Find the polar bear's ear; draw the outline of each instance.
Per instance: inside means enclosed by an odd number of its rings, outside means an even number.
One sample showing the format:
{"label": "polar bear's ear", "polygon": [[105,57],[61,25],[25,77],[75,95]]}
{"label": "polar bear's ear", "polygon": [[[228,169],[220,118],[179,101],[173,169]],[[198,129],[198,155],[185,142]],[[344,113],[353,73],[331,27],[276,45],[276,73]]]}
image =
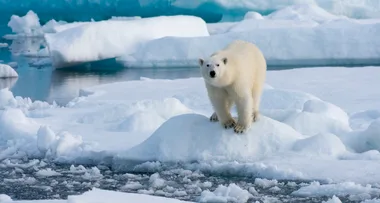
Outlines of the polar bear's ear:
{"label": "polar bear's ear", "polygon": [[223,58],[222,60],[225,65],[226,65],[228,60],[226,59],[228,58]]}
{"label": "polar bear's ear", "polygon": [[203,66],[204,62],[205,61],[201,58],[199,58],[198,61],[199,65],[202,66]]}

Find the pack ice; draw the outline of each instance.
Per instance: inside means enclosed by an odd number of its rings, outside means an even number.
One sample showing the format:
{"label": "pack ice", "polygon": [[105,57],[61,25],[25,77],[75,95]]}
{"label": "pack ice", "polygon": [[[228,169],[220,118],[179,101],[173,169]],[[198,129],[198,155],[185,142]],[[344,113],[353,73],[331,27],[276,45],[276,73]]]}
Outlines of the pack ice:
{"label": "pack ice", "polygon": [[[170,80],[146,79],[102,85],[81,90],[80,95],[64,107],[14,96],[8,89],[1,89],[0,94],[0,135],[1,159],[28,157],[38,157],[61,163],[109,163],[114,169],[123,171],[138,170],[148,167],[152,171],[171,163],[183,163],[185,168],[216,173],[229,173],[249,176],[255,174],[261,177],[280,179],[331,180],[337,182],[350,180],[359,183],[372,183],[380,180],[376,171],[380,164],[376,160],[380,159],[380,141],[378,137],[380,130],[380,111],[373,109],[357,112],[350,112],[310,94],[299,91],[275,88],[267,85],[263,94],[260,119],[246,134],[238,136],[231,130],[226,130],[208,120],[212,110],[201,78]],[[303,70],[296,70],[289,76],[286,71],[268,72],[270,78],[276,76],[276,84],[286,84],[291,80],[295,80]],[[354,74],[356,78],[362,78],[368,81],[378,81],[375,77],[377,68],[360,68],[372,72],[370,80],[365,70],[362,75],[353,69],[343,70],[346,74]],[[326,68],[314,73],[313,77],[324,77],[333,89],[334,79],[327,77],[333,72],[342,70],[338,68]],[[298,86],[308,89],[314,85],[306,80]],[[369,90],[365,95],[371,95],[370,86],[360,86]],[[345,87],[356,91],[357,85]],[[354,96],[343,98],[357,101]],[[373,97],[374,104],[380,100]],[[237,113],[233,108],[233,117]],[[309,166],[313,159],[313,167]],[[359,167],[366,164],[365,168]]]}

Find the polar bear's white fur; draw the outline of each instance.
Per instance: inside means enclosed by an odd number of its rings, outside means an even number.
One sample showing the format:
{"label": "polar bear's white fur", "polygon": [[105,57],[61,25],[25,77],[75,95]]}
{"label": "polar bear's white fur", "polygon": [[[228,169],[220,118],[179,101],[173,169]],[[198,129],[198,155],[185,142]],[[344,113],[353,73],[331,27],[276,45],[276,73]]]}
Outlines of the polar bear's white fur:
{"label": "polar bear's white fur", "polygon": [[[258,119],[260,102],[266,76],[267,64],[262,52],[254,44],[240,40],[236,40],[221,50],[214,53],[207,59],[199,59],[199,63],[201,70],[201,74],[204,79],[209,98],[215,111],[209,119],[214,122],[219,121],[226,128],[234,128],[235,133],[243,133]],[[238,116],[238,121],[234,120],[230,112],[231,108],[234,103],[236,104]]]}

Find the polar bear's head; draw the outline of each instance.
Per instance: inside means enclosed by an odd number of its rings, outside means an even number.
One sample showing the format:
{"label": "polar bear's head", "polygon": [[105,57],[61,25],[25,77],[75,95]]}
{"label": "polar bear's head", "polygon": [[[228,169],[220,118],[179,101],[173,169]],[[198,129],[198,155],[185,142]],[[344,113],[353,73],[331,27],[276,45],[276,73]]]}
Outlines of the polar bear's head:
{"label": "polar bear's head", "polygon": [[228,61],[227,57],[223,57],[216,55],[212,55],[211,57],[205,60],[205,59],[200,58],[198,61],[199,65],[201,69],[201,74],[205,81],[211,85],[219,87],[223,87],[224,86],[229,85],[229,78],[228,69],[227,64],[228,66]]}

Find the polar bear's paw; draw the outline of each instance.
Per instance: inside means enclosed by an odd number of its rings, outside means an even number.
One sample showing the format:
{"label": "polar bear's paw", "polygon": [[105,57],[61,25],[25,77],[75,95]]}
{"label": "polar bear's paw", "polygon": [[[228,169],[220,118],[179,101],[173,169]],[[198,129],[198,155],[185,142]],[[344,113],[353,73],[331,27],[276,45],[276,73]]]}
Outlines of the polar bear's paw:
{"label": "polar bear's paw", "polygon": [[235,133],[239,133],[240,134],[245,132],[248,128],[247,126],[237,123],[234,127],[234,131]]}
{"label": "polar bear's paw", "polygon": [[232,128],[236,126],[236,121],[232,118],[223,123],[224,128],[227,129]]}
{"label": "polar bear's paw", "polygon": [[217,114],[215,112],[211,115],[210,120],[211,122],[215,122],[219,121]]}

